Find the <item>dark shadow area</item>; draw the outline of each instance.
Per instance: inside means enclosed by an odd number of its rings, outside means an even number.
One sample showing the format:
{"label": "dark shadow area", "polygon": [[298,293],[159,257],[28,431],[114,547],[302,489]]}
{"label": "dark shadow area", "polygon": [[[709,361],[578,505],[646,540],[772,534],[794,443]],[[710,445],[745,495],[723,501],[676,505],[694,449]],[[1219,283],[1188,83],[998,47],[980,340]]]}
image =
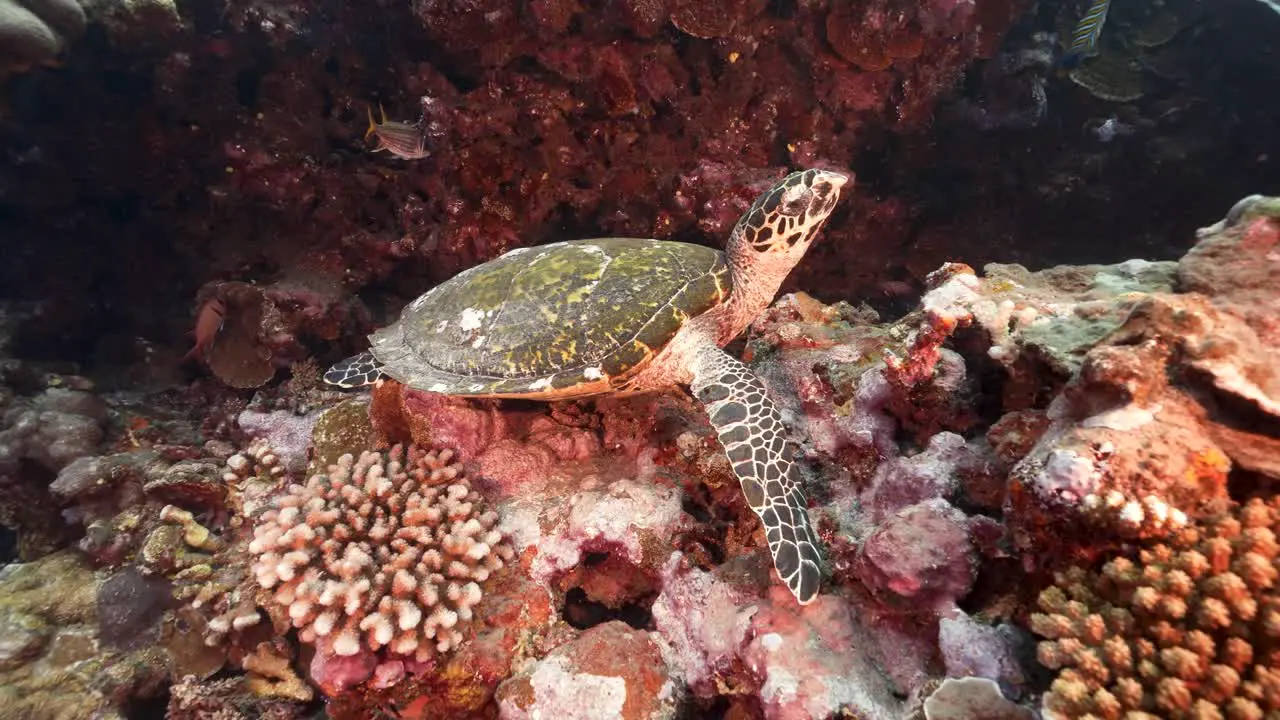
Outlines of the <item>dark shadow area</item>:
{"label": "dark shadow area", "polygon": [[652,629],[651,607],[658,594],[658,579],[648,572],[625,560],[618,552],[587,552],[579,564],[559,580],[557,584],[565,593],[562,615],[566,622],[577,629],[585,629],[613,620],[619,620],[636,629]]}

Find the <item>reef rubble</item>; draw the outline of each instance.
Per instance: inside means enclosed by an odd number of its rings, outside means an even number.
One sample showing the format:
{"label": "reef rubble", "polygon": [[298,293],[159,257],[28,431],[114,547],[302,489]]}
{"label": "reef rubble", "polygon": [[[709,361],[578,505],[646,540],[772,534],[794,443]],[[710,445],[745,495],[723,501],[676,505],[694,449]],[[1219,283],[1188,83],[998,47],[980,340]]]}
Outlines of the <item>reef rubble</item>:
{"label": "reef rubble", "polygon": [[[121,413],[162,412],[158,397],[147,407],[14,361],[5,409],[3,482],[28,494],[6,495],[5,518],[23,518],[12,500],[41,490],[62,505],[75,548],[42,528],[14,521],[25,557],[0,573],[0,670],[20,709],[56,719],[157,701],[174,717],[302,717],[322,701],[333,718],[597,717],[583,708],[607,708],[609,717],[958,718],[1199,717],[1219,706],[1232,718],[1280,712],[1275,659],[1276,450],[1280,448],[1280,328],[1272,280],[1280,269],[1280,200],[1252,196],[1204,231],[1180,261],[1048,267],[944,265],[913,312],[883,323],[868,309],[785,294],[750,329],[742,352],[776,395],[799,446],[815,522],[831,562],[820,599],[802,608],[774,578],[759,526],[697,405],[679,392],[546,404],[458,400],[383,382],[368,397],[342,400],[301,393],[224,411],[228,422],[256,411],[254,430],[194,444],[160,443],[224,425],[120,423]],[[299,463],[271,451],[269,437],[293,437],[300,416],[311,431]],[[31,439],[56,422],[80,428],[74,445],[31,444]],[[35,381],[82,388],[55,393]]]}

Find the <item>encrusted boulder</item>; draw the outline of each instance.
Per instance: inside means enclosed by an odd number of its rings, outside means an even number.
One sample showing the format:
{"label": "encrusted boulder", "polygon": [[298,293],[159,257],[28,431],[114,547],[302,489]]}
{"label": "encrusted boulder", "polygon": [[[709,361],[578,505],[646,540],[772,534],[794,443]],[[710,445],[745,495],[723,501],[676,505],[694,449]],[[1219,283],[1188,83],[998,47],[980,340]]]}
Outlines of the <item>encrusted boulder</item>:
{"label": "encrusted boulder", "polygon": [[[112,602],[112,585],[99,580],[80,555],[72,551],[61,551],[34,562],[9,565],[0,571],[0,626],[5,640],[0,644],[0,720],[28,720],[32,718],[68,720],[121,713],[133,698],[155,697],[161,693],[168,672],[166,656],[146,637],[132,637],[126,647],[114,642],[125,638],[113,635],[117,620],[125,619],[125,626],[143,617],[128,607]],[[116,591],[125,590],[131,582],[115,582]]]}
{"label": "encrusted boulder", "polygon": [[628,720],[671,720],[677,716],[683,690],[671,677],[659,643],[650,632],[634,629],[621,622],[614,621],[591,628],[503,683],[496,692],[500,717],[510,720],[532,720],[551,717],[572,720],[606,717]]}

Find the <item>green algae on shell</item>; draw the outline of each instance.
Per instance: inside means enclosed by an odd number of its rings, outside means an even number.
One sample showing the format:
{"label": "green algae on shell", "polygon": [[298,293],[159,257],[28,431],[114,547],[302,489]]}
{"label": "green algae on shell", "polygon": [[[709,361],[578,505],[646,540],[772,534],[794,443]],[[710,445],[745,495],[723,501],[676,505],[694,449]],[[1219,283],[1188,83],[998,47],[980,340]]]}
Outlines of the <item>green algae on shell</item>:
{"label": "green algae on shell", "polygon": [[602,392],[640,368],[671,340],[687,321],[726,301],[730,285],[728,264],[718,251],[700,246],[625,238],[607,238],[554,244],[513,252],[443,283],[404,311],[401,321],[373,335],[373,351],[394,376],[430,378],[418,384],[431,391],[459,395],[563,398]]}

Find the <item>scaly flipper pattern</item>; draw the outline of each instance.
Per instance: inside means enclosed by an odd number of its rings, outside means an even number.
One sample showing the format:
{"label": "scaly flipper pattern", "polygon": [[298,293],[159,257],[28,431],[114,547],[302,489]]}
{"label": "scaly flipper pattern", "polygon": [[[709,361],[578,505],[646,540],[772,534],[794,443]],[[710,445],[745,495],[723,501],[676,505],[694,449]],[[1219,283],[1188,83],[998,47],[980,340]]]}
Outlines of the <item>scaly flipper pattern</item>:
{"label": "scaly flipper pattern", "polygon": [[762,521],[777,574],[803,606],[816,597],[820,585],[821,561],[817,540],[809,522],[806,499],[780,412],[769,397],[762,381],[746,365],[709,343],[694,356],[692,391],[704,406],[738,478],[748,503]]}
{"label": "scaly flipper pattern", "polygon": [[381,365],[370,352],[364,352],[340,361],[328,369],[323,377],[325,382],[342,388],[351,389],[372,385],[384,376],[381,370]]}

